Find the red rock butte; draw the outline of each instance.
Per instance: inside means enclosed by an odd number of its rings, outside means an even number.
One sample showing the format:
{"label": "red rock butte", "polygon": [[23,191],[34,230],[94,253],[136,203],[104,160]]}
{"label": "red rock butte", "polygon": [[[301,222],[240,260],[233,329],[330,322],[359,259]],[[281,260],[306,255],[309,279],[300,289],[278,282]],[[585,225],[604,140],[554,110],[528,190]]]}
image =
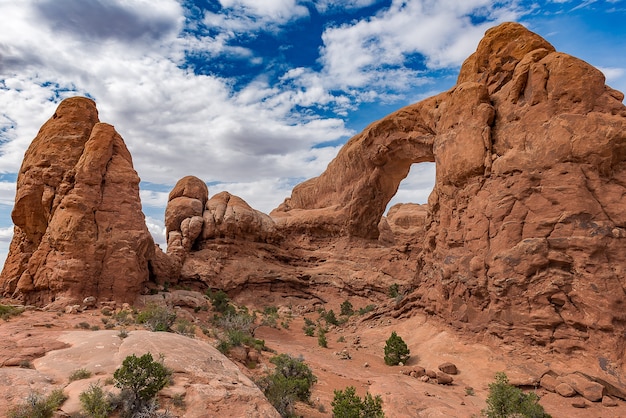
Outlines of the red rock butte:
{"label": "red rock butte", "polygon": [[[597,352],[621,367],[626,349],[626,109],[623,94],[605,85],[604,75],[590,64],[556,50],[545,40],[516,23],[505,23],[488,30],[475,51],[463,64],[456,84],[451,90],[403,108],[376,122],[348,141],[322,174],[295,187],[291,196],[267,216],[227,192],[210,197],[205,182],[192,176],[181,179],[171,192],[165,218],[168,246],[167,255],[154,246],[146,229],[138,195],[138,179],[123,141],[110,125],[99,123],[94,102],[83,98],[65,99],[31,144],[19,173],[14,217],[15,233],[0,281],[1,293],[37,304],[88,296],[129,300],[156,284],[183,282],[223,289],[232,293],[254,292],[256,297],[273,293],[319,297],[330,288],[365,296],[386,291],[390,283],[401,283],[409,295],[395,308],[400,316],[419,310],[439,316],[460,329],[492,336],[498,341],[543,346],[547,352],[573,353],[579,351]],[[405,205],[394,207],[385,218],[384,210],[414,163],[436,162],[436,182],[427,205]]]}

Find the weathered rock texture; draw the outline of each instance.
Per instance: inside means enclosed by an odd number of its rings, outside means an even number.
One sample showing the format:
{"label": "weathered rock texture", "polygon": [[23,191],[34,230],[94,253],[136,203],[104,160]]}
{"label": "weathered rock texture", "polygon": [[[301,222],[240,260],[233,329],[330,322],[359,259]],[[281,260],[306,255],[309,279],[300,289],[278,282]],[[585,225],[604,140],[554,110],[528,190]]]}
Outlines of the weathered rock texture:
{"label": "weathered rock texture", "polygon": [[407,312],[418,306],[471,330],[486,330],[499,338],[541,345],[565,353],[592,346],[610,351],[612,360],[622,358],[626,347],[624,313],[626,278],[626,109],[622,102],[624,95],[606,86],[603,74],[587,63],[556,50],[548,42],[518,24],[506,23],[488,31],[473,55],[463,65],[456,86],[449,91],[407,107],[375,123],[347,143],[322,175],[296,186],[291,197],[272,213],[282,229],[330,235],[339,234],[369,238],[379,237],[378,224],[385,207],[413,163],[435,161],[437,169],[436,185],[429,199],[429,213],[412,297],[404,301]]}
{"label": "weathered rock texture", "polygon": [[148,262],[154,251],[153,241],[146,227],[139,197],[139,178],[133,168],[131,156],[120,136],[111,125],[99,123],[95,103],[88,98],[72,98],[62,102],[53,116],[41,129],[27,151],[18,176],[16,200],[12,215],[15,226],[10,251],[0,278],[0,288],[5,295],[19,296],[26,302],[42,305],[63,298],[81,301],[86,296],[131,301],[142,289],[142,285],[149,280]]}

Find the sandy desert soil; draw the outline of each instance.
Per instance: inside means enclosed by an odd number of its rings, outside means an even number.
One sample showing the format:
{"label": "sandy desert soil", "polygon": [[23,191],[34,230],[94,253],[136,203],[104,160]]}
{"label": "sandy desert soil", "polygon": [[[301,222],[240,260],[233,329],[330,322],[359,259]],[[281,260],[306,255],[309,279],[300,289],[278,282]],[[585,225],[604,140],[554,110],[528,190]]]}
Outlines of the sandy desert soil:
{"label": "sandy desert soil", "polygon": [[[311,307],[302,314],[282,306],[276,327],[259,326],[254,337],[265,340],[266,346],[275,351],[303,357],[318,379],[312,390],[311,405],[298,405],[297,412],[305,417],[331,417],[333,390],[354,386],[360,396],[368,392],[382,397],[384,410],[387,417],[465,417],[478,416],[485,405],[489,385],[497,371],[505,371],[512,382],[532,382],[549,369],[562,373],[580,369],[582,365],[596,360],[582,357],[570,358],[548,357],[527,347],[500,346],[494,341],[480,341],[468,335],[457,335],[455,331],[435,318],[419,314],[400,319],[394,318],[383,309],[362,316],[354,315],[343,325],[330,327],[327,336],[328,348],[319,347],[316,337],[306,336],[303,331],[304,317],[316,321],[320,315]],[[103,329],[102,313],[98,309],[71,314],[29,310],[0,324],[0,413],[3,417],[11,405],[19,403],[33,390],[45,393],[53,386],[64,385],[62,376],[79,367],[91,353],[74,350],[61,361],[43,361],[44,354],[78,344],[77,332],[102,333],[119,332]],[[541,403],[553,417],[596,417],[611,418],[626,417],[626,402],[618,400],[616,408],[586,401],[586,408],[575,408],[571,404],[582,397],[565,398],[541,388],[531,388],[541,397]],[[443,362],[452,362],[460,369],[451,385],[440,385],[401,374],[420,366],[434,371]],[[412,352],[407,365],[392,367],[383,364],[383,347],[392,331],[396,331],[406,342]],[[117,352],[118,348],[102,345],[97,354],[103,363],[111,365],[96,376],[104,381],[123,359]],[[234,362],[244,374],[253,379],[262,375],[272,366],[268,359],[274,354],[263,352],[258,366],[251,370],[241,363]],[[196,321],[197,325],[207,324],[211,312],[196,312],[188,309],[184,315]],[[186,410],[171,408],[179,416],[197,416],[199,405],[187,402]],[[195,340],[215,346],[217,339],[206,336],[197,327]],[[69,404],[77,408],[78,391],[68,386]],[[78,330],[84,322],[101,330]],[[331,302],[328,307],[339,313],[339,302]],[[176,355],[185,357],[184,348],[178,346]],[[166,359],[175,353],[163,352]],[[131,333],[141,326],[130,326]],[[224,405],[221,410],[227,413],[229,407]],[[167,398],[162,403],[169,405]]]}

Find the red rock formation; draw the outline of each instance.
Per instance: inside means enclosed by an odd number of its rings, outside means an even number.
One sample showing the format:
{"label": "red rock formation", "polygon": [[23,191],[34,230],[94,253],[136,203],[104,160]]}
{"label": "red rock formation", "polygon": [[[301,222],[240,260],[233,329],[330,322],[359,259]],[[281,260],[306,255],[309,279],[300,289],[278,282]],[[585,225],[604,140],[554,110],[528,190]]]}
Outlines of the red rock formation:
{"label": "red rock formation", "polygon": [[[566,352],[592,346],[612,352],[612,359],[619,359],[626,348],[624,308],[626,289],[626,116],[622,94],[605,85],[602,73],[587,63],[555,50],[548,42],[516,23],[506,23],[488,31],[473,55],[463,65],[456,86],[449,91],[407,107],[375,123],[347,143],[321,176],[296,186],[291,197],[271,214],[284,231],[304,230],[314,233],[376,238],[379,233],[377,225],[388,202],[413,163],[435,160],[437,169],[436,185],[429,199],[429,212],[412,302],[405,305],[407,310],[419,306],[473,330],[486,330],[500,338],[544,346]],[[326,221],[326,228],[315,226]]]}
{"label": "red rock formation", "polygon": [[139,198],[139,178],[133,168],[131,157],[122,139],[111,125],[98,122],[96,104],[88,98],[72,98],[62,102],[54,115],[42,128],[27,151],[18,177],[16,203],[12,215],[15,225],[15,231],[9,254],[0,278],[0,288],[4,294],[18,295],[27,302],[42,305],[62,298],[80,300],[86,296],[132,301],[149,279],[148,260],[152,257],[154,245],[145,223]]}
{"label": "red rock formation", "polygon": [[261,242],[274,241],[278,238],[274,222],[269,216],[252,208],[242,199],[227,192],[221,192],[210,199],[206,205],[206,209],[203,214],[204,224],[202,231],[202,240],[229,237]]}

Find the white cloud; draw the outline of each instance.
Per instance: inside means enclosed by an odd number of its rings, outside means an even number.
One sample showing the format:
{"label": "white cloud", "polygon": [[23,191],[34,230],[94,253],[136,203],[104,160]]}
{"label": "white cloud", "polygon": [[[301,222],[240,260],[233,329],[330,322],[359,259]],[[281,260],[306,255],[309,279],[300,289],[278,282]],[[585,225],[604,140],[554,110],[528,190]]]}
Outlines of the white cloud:
{"label": "white cloud", "polygon": [[625,76],[626,75],[626,71],[624,68],[606,67],[598,67],[599,70],[605,75],[607,83],[617,80]]}
{"label": "white cloud", "polygon": [[435,163],[421,163],[419,164],[413,164],[407,177],[401,183],[398,191],[386,207],[389,208],[398,203],[427,203],[430,194],[434,186],[435,174]]}
{"label": "white cloud", "polygon": [[166,229],[163,221],[147,216],[146,215],[145,221],[146,225],[154,240],[156,244],[157,244],[165,251],[167,247],[167,243],[165,235],[166,233]]}
{"label": "white cloud", "polygon": [[6,227],[0,228],[0,265],[3,265],[5,261],[8,254],[10,243],[12,239],[13,235],[13,229],[12,225],[11,227]]}

